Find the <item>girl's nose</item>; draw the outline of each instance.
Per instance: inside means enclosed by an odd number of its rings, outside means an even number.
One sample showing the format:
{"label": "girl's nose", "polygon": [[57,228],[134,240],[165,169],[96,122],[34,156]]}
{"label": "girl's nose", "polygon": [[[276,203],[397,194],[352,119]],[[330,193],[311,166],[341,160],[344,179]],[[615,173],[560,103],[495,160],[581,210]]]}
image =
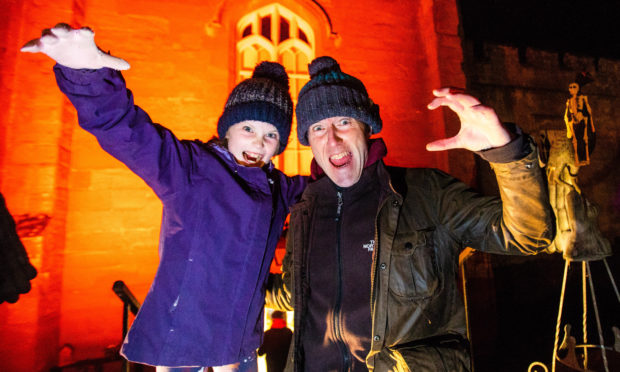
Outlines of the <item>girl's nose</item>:
{"label": "girl's nose", "polygon": [[264,141],[262,137],[257,135],[257,136],[254,137],[253,142],[258,146],[262,148],[264,145]]}

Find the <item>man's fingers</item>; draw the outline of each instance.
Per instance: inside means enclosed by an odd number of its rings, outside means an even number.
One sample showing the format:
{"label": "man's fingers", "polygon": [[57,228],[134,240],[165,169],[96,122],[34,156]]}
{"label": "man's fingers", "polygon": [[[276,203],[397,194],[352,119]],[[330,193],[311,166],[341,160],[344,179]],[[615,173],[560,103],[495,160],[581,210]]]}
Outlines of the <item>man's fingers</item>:
{"label": "man's fingers", "polygon": [[451,97],[438,97],[432,100],[428,105],[428,109],[433,110],[441,106],[447,106],[458,114],[462,112],[465,108],[460,102],[450,98]]}
{"label": "man's fingers", "polygon": [[459,101],[463,106],[468,107],[477,106],[481,105],[480,101],[474,97],[466,94],[457,93],[459,94],[451,94],[450,97],[455,100]]}
{"label": "man's fingers", "polygon": [[432,91],[434,96],[439,97],[444,97],[450,93],[450,89],[452,88],[447,87],[443,87],[445,88],[435,89]]}
{"label": "man's fingers", "polygon": [[453,87],[442,87],[444,88],[435,89],[433,90],[433,94],[437,97],[442,97],[447,96],[451,94],[453,95],[457,94],[461,94],[465,92],[465,90],[461,88]]}
{"label": "man's fingers", "polygon": [[[466,94],[464,94],[462,89],[457,88],[445,87],[446,88],[437,89],[433,90],[433,94],[436,98],[428,106],[429,109],[435,109],[440,106],[448,106],[455,111],[459,112],[466,108],[474,106],[480,105],[480,103],[476,98]],[[450,106],[449,102],[458,102],[458,105],[454,106]]]}
{"label": "man's fingers", "polygon": [[429,151],[440,151],[447,150],[455,148],[458,148],[458,140],[456,136],[450,138],[442,139],[431,142],[426,145],[426,150]]}

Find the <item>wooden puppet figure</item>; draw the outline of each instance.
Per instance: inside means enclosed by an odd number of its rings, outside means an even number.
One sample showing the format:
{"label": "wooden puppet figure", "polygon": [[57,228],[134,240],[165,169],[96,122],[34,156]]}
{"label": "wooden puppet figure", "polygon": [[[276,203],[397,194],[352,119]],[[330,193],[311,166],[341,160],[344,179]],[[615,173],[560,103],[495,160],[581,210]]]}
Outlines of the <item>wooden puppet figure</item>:
{"label": "wooden puppet figure", "polygon": [[567,138],[572,139],[576,165],[581,166],[590,164],[590,155],[594,149],[596,139],[595,134],[595,129],[592,117],[592,112],[587,97],[581,93],[581,87],[591,80],[587,74],[583,73],[578,75],[576,79],[569,84],[569,88],[570,98],[567,100],[564,118],[567,129]]}

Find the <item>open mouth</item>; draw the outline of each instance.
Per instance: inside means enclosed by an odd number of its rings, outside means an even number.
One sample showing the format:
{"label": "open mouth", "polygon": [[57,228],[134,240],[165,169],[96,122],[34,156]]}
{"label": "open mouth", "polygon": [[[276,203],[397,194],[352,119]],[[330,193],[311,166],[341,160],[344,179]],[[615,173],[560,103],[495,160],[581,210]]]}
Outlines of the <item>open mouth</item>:
{"label": "open mouth", "polygon": [[255,164],[260,163],[261,159],[262,159],[262,155],[256,153],[245,151],[241,154],[243,154],[244,161],[249,164]]}
{"label": "open mouth", "polygon": [[332,165],[337,168],[343,167],[351,163],[352,159],[353,158],[351,153],[349,152],[343,152],[338,154],[330,156],[329,160]]}

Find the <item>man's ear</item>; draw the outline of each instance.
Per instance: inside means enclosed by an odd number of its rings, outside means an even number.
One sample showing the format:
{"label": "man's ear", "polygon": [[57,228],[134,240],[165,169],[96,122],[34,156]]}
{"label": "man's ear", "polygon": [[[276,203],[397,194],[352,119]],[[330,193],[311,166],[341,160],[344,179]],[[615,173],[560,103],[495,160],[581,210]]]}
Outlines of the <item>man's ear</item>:
{"label": "man's ear", "polygon": [[372,135],[371,131],[371,127],[368,125],[362,122],[366,139],[367,140],[369,140],[371,135]]}

